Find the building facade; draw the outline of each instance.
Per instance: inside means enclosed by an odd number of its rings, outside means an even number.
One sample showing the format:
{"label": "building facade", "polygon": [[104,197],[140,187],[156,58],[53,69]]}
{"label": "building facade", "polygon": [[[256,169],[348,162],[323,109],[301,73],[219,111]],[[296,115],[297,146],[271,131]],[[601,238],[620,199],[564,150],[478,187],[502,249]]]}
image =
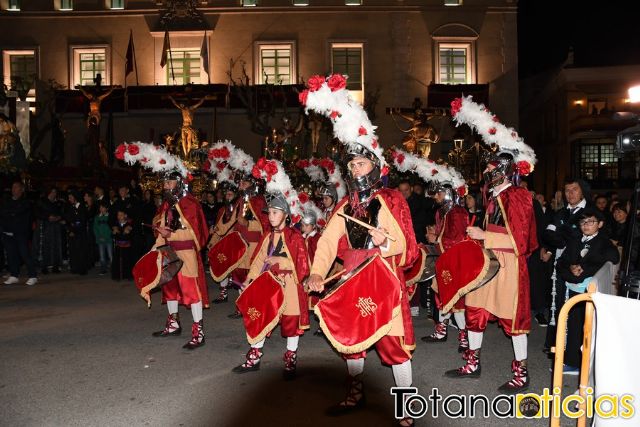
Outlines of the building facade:
{"label": "building facade", "polygon": [[566,62],[556,69],[521,82],[521,113],[522,133],[526,135],[528,141],[535,149],[538,156],[538,163],[534,177],[534,188],[550,197],[555,190],[561,189],[566,177],[577,177],[587,181],[595,192],[602,193],[609,191],[629,190],[633,187],[637,173],[633,154],[619,154],[616,149],[616,137],[619,132],[636,124],[636,119],[617,113],[626,112],[640,112],[638,106],[629,102],[628,89],[639,81],[640,65],[582,67],[573,63],[573,56],[571,52]]}
{"label": "building facade", "polygon": [[[214,83],[227,84],[242,77],[245,70],[251,84],[271,83],[296,84],[315,74],[341,72],[349,75],[349,89],[358,101],[377,98],[375,123],[384,146],[400,144],[403,134],[386,109],[410,107],[416,97],[425,100],[432,84],[475,84],[488,86],[489,107],[507,124],[518,127],[517,5],[511,0],[137,0],[0,0],[0,44],[2,73],[5,85],[12,88],[17,80],[29,86],[29,100],[37,100],[39,96],[32,81],[53,81],[72,89],[80,85],[92,85],[97,74],[101,73],[102,85],[158,87]],[[157,139],[160,134],[180,128],[181,115],[168,103],[163,109],[129,109],[114,115],[116,141]],[[206,105],[196,111],[194,126],[206,130],[209,135],[232,140],[255,156],[260,154],[260,137],[252,133],[245,111],[240,108],[218,108],[215,112]],[[80,161],[72,146],[81,142],[85,131],[83,113],[58,111],[67,132],[65,164],[73,165]],[[125,78],[125,66],[130,37],[134,40],[136,69]],[[447,137],[432,149],[432,156],[446,158]],[[167,28],[170,50],[163,55]],[[45,137],[39,149],[46,153],[47,145]],[[207,46],[207,61],[203,60],[203,45]]]}

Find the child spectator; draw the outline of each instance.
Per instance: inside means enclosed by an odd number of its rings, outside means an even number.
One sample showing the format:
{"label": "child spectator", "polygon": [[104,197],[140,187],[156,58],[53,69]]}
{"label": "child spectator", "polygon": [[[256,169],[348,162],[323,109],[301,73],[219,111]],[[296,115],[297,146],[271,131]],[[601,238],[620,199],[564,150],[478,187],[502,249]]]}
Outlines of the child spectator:
{"label": "child spectator", "polygon": [[104,202],[99,204],[99,210],[94,220],[93,227],[93,231],[95,236],[98,249],[101,269],[99,275],[105,275],[113,258],[113,246],[111,229],[109,226],[109,209],[107,204]]}
{"label": "child spectator", "polygon": [[[578,237],[572,237],[568,242],[565,250],[557,262],[557,272],[566,283],[570,298],[585,292],[588,284],[599,269],[603,267],[606,262],[611,262],[616,265],[619,261],[619,251],[601,230],[604,225],[604,217],[601,211],[596,208],[587,207],[578,214],[578,222],[582,235]],[[585,312],[585,303],[581,303],[573,307],[569,314],[565,358],[564,374],[573,375],[578,375],[582,357],[580,348],[582,344]]]}

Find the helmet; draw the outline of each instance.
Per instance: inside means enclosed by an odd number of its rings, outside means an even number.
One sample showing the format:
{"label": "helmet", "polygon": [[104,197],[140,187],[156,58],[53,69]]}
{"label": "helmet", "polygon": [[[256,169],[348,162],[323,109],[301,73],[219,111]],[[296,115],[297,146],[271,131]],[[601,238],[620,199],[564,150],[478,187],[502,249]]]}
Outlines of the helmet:
{"label": "helmet", "polygon": [[309,210],[305,210],[303,215],[302,222],[303,224],[310,225],[316,225],[318,218],[317,219],[317,214],[313,211]]}
{"label": "helmet", "polygon": [[356,196],[360,203],[366,202],[371,196],[374,191],[382,186],[380,179],[381,172],[380,165],[380,161],[374,153],[361,144],[352,144],[348,146],[345,158],[347,164],[357,157],[368,159],[373,163],[373,169],[366,175],[359,177],[353,177],[351,170],[348,168],[348,174],[347,185],[352,198]]}
{"label": "helmet", "polygon": [[173,171],[166,172],[163,177],[164,181],[176,181],[177,183],[173,189],[169,190],[163,190],[163,198],[167,201],[172,204],[176,203],[188,193],[188,187],[183,177],[178,170],[171,170]]}
{"label": "helmet", "polygon": [[320,196],[327,196],[332,198],[334,202],[337,202],[338,200],[337,190],[335,186],[331,183],[326,183],[328,184],[323,185],[319,193]]}
{"label": "helmet", "polygon": [[515,171],[515,166],[514,162],[515,154],[513,151],[503,149],[494,153],[490,153],[489,156],[484,159],[487,165],[493,165],[494,169],[483,173],[483,178],[490,188],[493,188],[501,184],[512,177]]}
{"label": "helmet", "polygon": [[445,212],[449,211],[454,204],[460,204],[461,200],[459,194],[455,191],[451,182],[446,181],[446,182],[429,182],[428,192],[431,196],[441,192],[445,194],[442,204],[442,208]]}
{"label": "helmet", "polygon": [[260,184],[261,180],[257,180],[251,173],[244,172],[240,170],[236,170],[234,174],[234,183],[239,188],[242,181],[246,181],[250,183],[250,186],[244,190],[242,190],[243,194],[251,197],[260,194]]}
{"label": "helmet", "polygon": [[268,208],[277,209],[282,210],[286,215],[290,215],[290,207],[284,195],[280,192],[276,193],[272,193],[268,196],[267,205]]}

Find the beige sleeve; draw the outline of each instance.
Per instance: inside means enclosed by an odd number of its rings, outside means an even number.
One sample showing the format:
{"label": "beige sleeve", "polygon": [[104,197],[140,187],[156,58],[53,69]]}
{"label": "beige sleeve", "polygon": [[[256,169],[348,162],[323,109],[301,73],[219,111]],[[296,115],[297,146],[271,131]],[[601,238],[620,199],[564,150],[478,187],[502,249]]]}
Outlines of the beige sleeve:
{"label": "beige sleeve", "polygon": [[406,239],[397,221],[391,213],[386,204],[382,203],[382,208],[378,214],[378,223],[380,227],[386,229],[388,234],[394,237],[396,241],[387,240],[386,246],[380,247],[381,253],[383,257],[388,257],[405,254],[406,248]]}
{"label": "beige sleeve", "polygon": [[265,239],[261,247],[257,249],[257,252],[250,266],[247,278],[248,281],[252,281],[259,276],[264,265],[264,262],[267,257],[268,243],[268,239]]}
{"label": "beige sleeve", "polygon": [[[345,224],[345,220],[335,212],[329,221],[318,242],[311,269],[309,275],[317,274],[324,278],[329,271],[336,257],[337,253],[338,243],[340,239],[346,232]],[[340,208],[338,212],[342,212],[344,208]]]}
{"label": "beige sleeve", "polygon": [[513,248],[512,240],[508,234],[485,231],[485,236],[484,247],[488,249],[492,249],[496,248],[501,249],[506,249]]}
{"label": "beige sleeve", "polygon": [[220,219],[216,225],[216,233],[220,236],[225,236],[233,226],[235,224],[236,220],[236,211],[235,210],[230,220],[226,223],[224,223],[222,217]]}
{"label": "beige sleeve", "polygon": [[255,231],[262,232],[262,226],[259,220],[255,219],[253,219],[248,221],[248,231]]}

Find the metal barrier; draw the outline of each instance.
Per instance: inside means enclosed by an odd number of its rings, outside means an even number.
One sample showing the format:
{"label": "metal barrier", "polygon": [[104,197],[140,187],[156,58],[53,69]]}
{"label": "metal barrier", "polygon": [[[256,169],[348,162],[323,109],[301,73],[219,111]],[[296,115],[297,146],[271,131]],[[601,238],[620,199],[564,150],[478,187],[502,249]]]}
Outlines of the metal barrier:
{"label": "metal barrier", "polygon": [[[613,285],[615,267],[611,262],[607,262],[594,276],[588,287],[587,292],[573,297],[566,301],[559,313],[558,317],[555,347],[550,350],[555,353],[552,390],[554,398],[553,402],[562,402],[562,396],[564,355],[566,340],[566,328],[569,312],[578,303],[586,302],[584,330],[582,350],[582,356],[579,381],[579,394],[583,399],[579,407],[584,415],[577,419],[577,427],[586,427],[586,390],[589,385],[592,356],[592,351],[595,307],[592,300],[592,294],[596,292],[615,295]],[[551,411],[550,427],[560,427],[561,411]]]}

